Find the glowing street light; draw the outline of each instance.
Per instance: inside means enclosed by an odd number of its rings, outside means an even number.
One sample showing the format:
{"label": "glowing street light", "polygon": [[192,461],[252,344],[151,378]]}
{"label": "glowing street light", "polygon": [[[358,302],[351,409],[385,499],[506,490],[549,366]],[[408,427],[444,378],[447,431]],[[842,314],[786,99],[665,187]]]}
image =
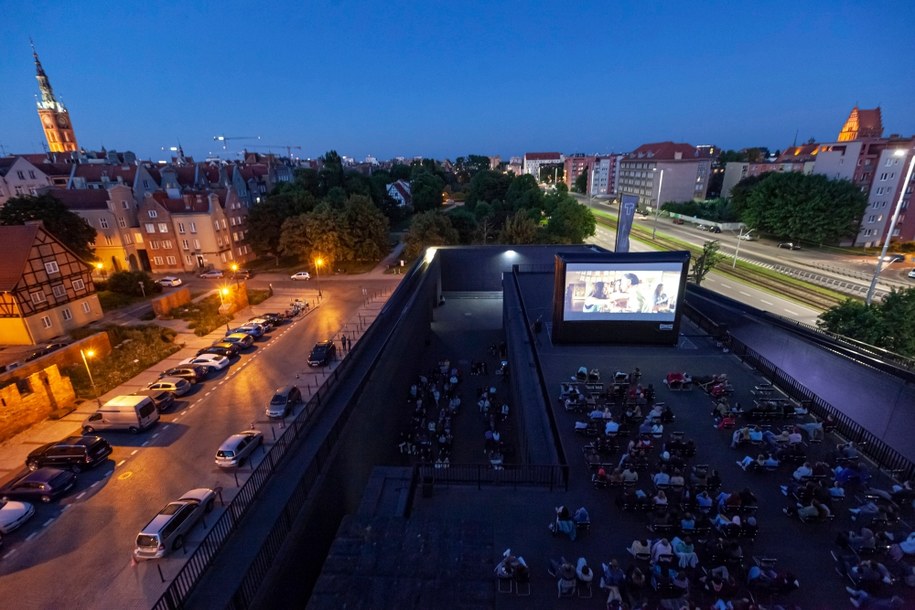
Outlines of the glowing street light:
{"label": "glowing street light", "polygon": [[238,272],[238,266],[236,263],[232,263],[230,267],[233,273],[233,276],[235,279],[236,286],[239,286],[237,270]]}
{"label": "glowing street light", "polygon": [[97,402],[100,407],[102,406],[98,390],[88,364],[88,359],[94,358],[95,353],[93,349],[86,350],[80,349],[80,353],[82,358]]}
{"label": "glowing street light", "polygon": [[319,257],[314,259],[315,269],[315,274],[316,284],[318,291],[318,296],[322,298],[322,292],[320,287],[319,276],[319,271],[320,267],[324,264],[323,258]]}

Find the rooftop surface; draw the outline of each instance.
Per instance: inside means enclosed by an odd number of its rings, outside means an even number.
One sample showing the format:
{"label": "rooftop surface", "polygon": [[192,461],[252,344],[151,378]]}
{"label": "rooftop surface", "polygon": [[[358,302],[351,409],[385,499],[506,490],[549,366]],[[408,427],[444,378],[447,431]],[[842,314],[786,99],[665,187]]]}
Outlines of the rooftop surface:
{"label": "rooftop surface", "polygon": [[[726,374],[735,390],[731,399],[752,406],[751,388],[766,380],[684,319],[677,347],[551,344],[547,327],[533,346],[539,357],[563,451],[570,469],[568,490],[514,486],[476,486],[435,481],[430,494],[417,491],[410,501],[408,517],[394,516],[388,503],[371,515],[362,513],[345,517],[308,604],[310,608],[551,608],[557,605],[556,580],[546,572],[551,559],[564,557],[573,563],[582,556],[599,572],[600,563],[616,558],[625,569],[632,561],[626,550],[635,538],[658,537],[648,530],[648,515],[619,510],[614,501],[621,492],[616,489],[595,489],[581,448],[593,439],[574,432],[574,424],[587,416],[566,411],[557,400],[560,382],[569,381],[581,366],[598,369],[605,384],[615,371],[641,370],[641,385],[654,384],[657,401],[669,404],[677,419],[665,427],[664,441],[676,430],[696,442],[697,452],[688,464],[708,464],[720,471],[723,491],[736,492],[749,487],[759,499],[757,540],[740,540],[746,568],[753,565],[753,557],[777,558],[777,567],[798,577],[800,589],[776,599],[805,608],[851,608],[845,588],[850,583],[836,574],[830,551],[841,553],[835,542],[837,533],[854,528],[848,508],[858,505],[859,489],[848,488],[849,498],[831,505],[836,517],[832,522],[805,524],[781,512],[790,503],[778,487],[789,482],[795,465],[783,463],[776,472],[746,473],[734,462],[759,451],[756,447],[729,449],[731,431],[715,429],[711,415],[712,400],[704,390],[670,391],[662,382],[668,372],[684,371],[697,376]],[[430,344],[412,372],[407,365],[403,374],[419,376],[437,361],[447,358],[464,373],[460,388],[464,406],[456,418],[453,463],[489,465],[482,446],[487,423],[474,406],[477,388],[495,384],[498,392],[507,387],[494,373],[500,356],[489,355],[489,346],[504,340],[501,299],[449,298],[444,306],[437,309]],[[531,596],[499,593],[493,570],[506,548],[525,559],[531,570]],[[590,531],[580,533],[574,541],[563,535],[553,536],[548,528],[558,505],[588,508],[592,523]],[[522,284],[528,317],[549,319],[551,283],[529,278]],[[510,398],[513,414],[503,429],[507,442],[520,446],[517,411],[526,407]],[[828,433],[823,443],[810,445],[809,459],[826,458],[840,440]],[[378,473],[393,494],[402,493],[406,470]],[[605,607],[606,595],[597,588],[596,577],[591,599],[563,600],[579,607]],[[640,473],[639,488],[654,492],[646,477],[654,471],[660,451],[652,449],[649,471]],[[488,361],[488,375],[469,376],[472,361]],[[898,584],[893,590],[915,605],[915,597]],[[286,608],[300,604],[302,599],[271,600]],[[904,521],[893,529],[905,536],[911,530]],[[509,345],[508,350],[526,350],[527,345]],[[644,597],[659,604],[658,596],[650,592]],[[714,600],[693,596],[707,606]]]}

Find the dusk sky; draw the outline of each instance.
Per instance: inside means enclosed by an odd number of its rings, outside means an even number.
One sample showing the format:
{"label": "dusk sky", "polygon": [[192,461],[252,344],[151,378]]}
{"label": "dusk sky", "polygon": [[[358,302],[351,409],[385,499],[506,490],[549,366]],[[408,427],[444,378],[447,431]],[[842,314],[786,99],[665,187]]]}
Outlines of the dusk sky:
{"label": "dusk sky", "polygon": [[[143,158],[166,159],[162,148],[180,144],[197,159],[216,153],[229,159],[245,146],[296,145],[302,157],[316,157],[331,149],[358,159],[424,156],[442,159],[471,154],[511,156],[536,151],[600,153],[627,152],[644,143],[667,140],[737,149],[757,145],[778,149],[809,138],[832,142],[853,105],[882,108],[885,134],[915,135],[915,3],[908,1],[852,2],[540,2],[325,1],[289,2],[52,2],[0,0],[0,153],[42,152],[44,139],[34,104],[38,90],[28,36],[32,37],[56,95],[67,105],[82,148],[132,150]],[[260,136],[260,140],[230,140],[228,151],[212,140],[215,135]]]}

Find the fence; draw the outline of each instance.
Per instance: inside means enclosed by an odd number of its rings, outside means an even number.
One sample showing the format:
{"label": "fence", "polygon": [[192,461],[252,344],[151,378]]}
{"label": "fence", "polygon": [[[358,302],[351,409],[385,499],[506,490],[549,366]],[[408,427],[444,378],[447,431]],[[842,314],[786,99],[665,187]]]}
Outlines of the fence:
{"label": "fence", "polygon": [[[861,447],[861,452],[874,462],[881,469],[895,473],[899,480],[906,480],[915,476],[915,466],[912,462],[841,411],[812,392],[800,382],[789,375],[751,348],[729,334],[728,341],[730,350],[744,362],[753,367],[788,396],[804,404],[808,410],[822,420],[830,418],[835,422],[835,431],[846,439],[853,441]],[[687,303],[684,311],[689,318],[703,330],[715,338],[722,339],[726,333],[712,320]]]}
{"label": "fence", "polygon": [[527,464],[518,464],[504,465],[498,470],[488,464],[452,464],[446,468],[437,468],[431,465],[417,465],[414,469],[413,484],[420,482],[424,485],[454,484],[463,485],[476,485],[477,489],[485,487],[543,487],[553,491],[559,489],[568,490],[568,466],[557,464],[547,465]]}

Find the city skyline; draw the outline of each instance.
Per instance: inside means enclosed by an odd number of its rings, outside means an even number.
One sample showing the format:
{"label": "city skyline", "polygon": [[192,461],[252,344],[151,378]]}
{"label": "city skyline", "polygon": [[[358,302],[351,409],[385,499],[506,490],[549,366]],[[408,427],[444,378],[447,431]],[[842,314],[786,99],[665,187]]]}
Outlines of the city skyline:
{"label": "city skyline", "polygon": [[[442,159],[471,154],[511,156],[544,149],[570,153],[628,152],[643,143],[669,140],[731,148],[758,146],[781,150],[796,140],[834,141],[851,107],[883,108],[884,134],[915,134],[915,115],[911,111],[913,58],[907,42],[915,10],[904,3],[835,3],[826,8],[775,2],[750,8],[725,4],[568,6],[559,14],[547,2],[415,6],[409,3],[277,3],[268,14],[254,13],[244,5],[163,4],[105,7],[43,3],[7,7],[2,33],[0,153],[39,153],[46,145],[34,103],[38,90],[29,42],[31,36],[58,99],[68,108],[81,148],[131,150],[143,159],[168,159],[168,148],[179,144],[198,160],[214,154],[232,160],[241,149],[285,153],[287,144],[301,157],[316,157],[331,149],[356,159],[424,156]],[[213,137],[246,138],[229,140],[225,150]]]}

